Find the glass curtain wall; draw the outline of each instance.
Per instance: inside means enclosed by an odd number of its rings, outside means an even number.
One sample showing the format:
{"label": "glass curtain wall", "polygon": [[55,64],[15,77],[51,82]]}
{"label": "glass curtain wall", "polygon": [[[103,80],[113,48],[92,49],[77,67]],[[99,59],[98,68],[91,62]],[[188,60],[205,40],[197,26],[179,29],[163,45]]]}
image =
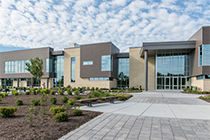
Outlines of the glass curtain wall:
{"label": "glass curtain wall", "polygon": [[156,62],[156,78],[157,76],[156,85],[156,89],[161,90],[180,90],[184,89],[187,85],[187,78],[189,75],[189,53],[187,53],[187,50],[159,50],[157,51]]}
{"label": "glass curtain wall", "polygon": [[210,64],[210,44],[204,44],[206,45],[201,45],[199,48],[199,66],[203,66],[201,65],[205,66],[209,66]]}
{"label": "glass curtain wall", "polygon": [[122,88],[127,87],[129,87],[129,58],[122,58],[118,59],[118,75],[117,86]]}
{"label": "glass curtain wall", "polygon": [[71,82],[75,82],[75,57],[72,57],[71,60]]}
{"label": "glass curtain wall", "polygon": [[64,79],[64,56],[54,56],[53,59],[53,72],[54,70],[53,77],[54,77],[53,80],[53,87],[59,87],[57,86],[63,87]]}

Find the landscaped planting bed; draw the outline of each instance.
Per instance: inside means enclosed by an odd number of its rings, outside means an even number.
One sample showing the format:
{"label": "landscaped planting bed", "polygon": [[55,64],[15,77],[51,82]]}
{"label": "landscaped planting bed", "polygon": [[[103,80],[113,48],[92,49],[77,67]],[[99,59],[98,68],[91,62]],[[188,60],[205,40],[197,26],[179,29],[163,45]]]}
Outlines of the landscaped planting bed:
{"label": "landscaped planting bed", "polygon": [[[79,103],[75,102],[75,98],[85,98],[83,99],[98,97],[108,96],[112,96],[112,94],[106,93],[99,91],[92,92],[87,95],[76,95],[76,97],[72,95],[61,95],[41,94],[33,95],[33,90],[29,93],[21,94],[17,94],[13,91],[13,95],[9,95],[5,94],[0,96],[4,96],[0,102],[0,115],[2,116],[1,111],[1,107],[16,107],[11,109],[15,110],[14,111],[14,116],[11,117],[0,117],[0,139],[18,139],[22,140],[27,139],[42,139],[46,140],[47,139],[53,140],[59,138],[100,114],[100,112],[82,111],[79,110],[79,106],[84,105]],[[125,94],[121,94],[121,98],[118,100],[126,100],[131,97],[131,95]],[[93,103],[93,104],[97,103],[110,102],[105,100],[98,100],[98,101]],[[70,106],[69,100],[71,99],[75,104]],[[42,98],[42,102],[38,100]],[[80,116],[74,116],[76,115],[82,115]],[[65,122],[58,122],[63,121]]]}

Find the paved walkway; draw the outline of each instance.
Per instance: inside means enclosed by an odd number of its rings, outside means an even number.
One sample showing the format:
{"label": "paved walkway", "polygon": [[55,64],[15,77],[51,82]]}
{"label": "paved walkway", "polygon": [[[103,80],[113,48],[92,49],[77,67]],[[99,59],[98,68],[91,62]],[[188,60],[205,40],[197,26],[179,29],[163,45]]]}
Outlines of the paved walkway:
{"label": "paved walkway", "polygon": [[210,104],[197,98],[199,95],[184,94],[176,92],[163,92],[149,91],[151,92],[136,93],[132,98],[125,102],[119,102],[112,104],[109,103],[97,104],[92,107],[88,107],[84,106],[80,108],[85,110],[100,111],[105,113],[97,117],[64,136],[59,140],[70,140],[75,139],[84,140],[95,139],[100,140],[98,139],[110,140],[115,139],[124,140],[122,139],[135,140],[139,139],[144,140],[162,140],[210,140]]}

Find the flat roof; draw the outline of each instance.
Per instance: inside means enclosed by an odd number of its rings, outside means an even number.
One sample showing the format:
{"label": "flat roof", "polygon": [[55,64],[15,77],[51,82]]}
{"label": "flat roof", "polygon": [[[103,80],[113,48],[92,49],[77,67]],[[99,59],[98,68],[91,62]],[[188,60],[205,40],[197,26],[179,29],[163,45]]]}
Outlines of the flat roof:
{"label": "flat roof", "polygon": [[143,43],[142,47],[140,51],[140,57],[143,57],[144,55],[144,51],[147,50],[148,50],[148,53],[154,54],[155,49],[156,50],[160,50],[175,49],[195,49],[196,45],[196,41],[171,41],[167,42],[149,42]]}

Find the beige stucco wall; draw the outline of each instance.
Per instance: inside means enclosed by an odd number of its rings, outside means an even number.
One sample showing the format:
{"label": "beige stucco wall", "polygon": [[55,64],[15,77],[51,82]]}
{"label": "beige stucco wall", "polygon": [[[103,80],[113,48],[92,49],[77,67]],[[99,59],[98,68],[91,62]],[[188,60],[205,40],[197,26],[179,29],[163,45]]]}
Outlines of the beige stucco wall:
{"label": "beige stucco wall", "polygon": [[27,81],[19,81],[19,87],[27,87]]}
{"label": "beige stucco wall", "polygon": [[2,86],[2,79],[0,79],[0,86]]}
{"label": "beige stucco wall", "polygon": [[48,86],[49,88],[53,88],[53,78],[49,78],[49,79],[48,83],[49,81]]}
{"label": "beige stucco wall", "polygon": [[113,81],[110,81],[110,88],[116,88],[117,86],[117,79],[114,78]]}
{"label": "beige stucco wall", "polygon": [[[140,58],[140,54],[139,53],[141,48],[140,47],[138,48],[130,48],[129,51],[129,87],[132,88],[132,87],[139,88],[139,86],[140,84],[143,89],[145,88],[145,80],[144,65],[144,61],[146,61],[142,58]],[[148,57],[148,90],[154,90],[155,88],[155,57]]]}
{"label": "beige stucco wall", "polygon": [[[73,87],[83,87],[83,86],[92,88],[90,87],[106,88],[110,89],[114,84],[113,85],[113,81],[111,85],[111,81],[89,81],[89,78],[81,78],[80,75],[80,48],[73,48],[69,49],[65,49],[64,58],[64,86],[68,86],[69,85]],[[75,82],[71,82],[71,58],[74,57],[75,57]]]}
{"label": "beige stucco wall", "polygon": [[17,82],[19,81],[14,81],[13,79],[13,87],[17,87]]}
{"label": "beige stucco wall", "polygon": [[196,86],[202,89],[202,91],[210,91],[210,79],[203,79],[197,80],[197,78],[196,77],[192,77],[191,80],[191,86]]}

